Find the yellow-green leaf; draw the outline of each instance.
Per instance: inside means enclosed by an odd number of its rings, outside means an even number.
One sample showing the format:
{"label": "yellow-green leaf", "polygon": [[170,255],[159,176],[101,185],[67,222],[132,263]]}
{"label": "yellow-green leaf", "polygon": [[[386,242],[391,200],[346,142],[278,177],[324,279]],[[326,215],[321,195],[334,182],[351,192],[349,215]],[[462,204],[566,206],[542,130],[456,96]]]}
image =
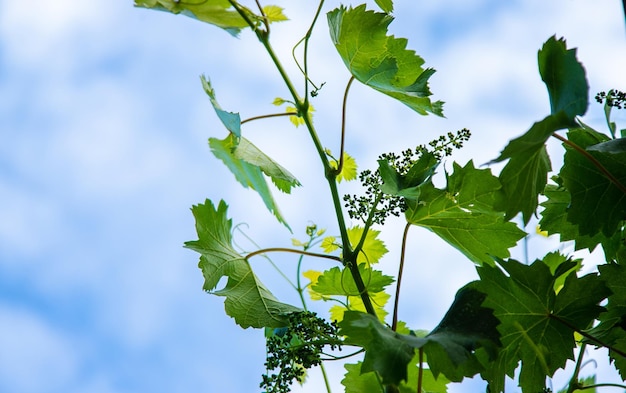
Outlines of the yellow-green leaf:
{"label": "yellow-green leaf", "polygon": [[[377,263],[388,251],[388,250],[382,241],[378,238],[380,231],[369,228],[362,248],[357,258],[357,264],[366,263],[370,264]],[[364,227],[356,226],[348,229],[348,236],[353,247],[356,247],[359,243],[363,234]]]}

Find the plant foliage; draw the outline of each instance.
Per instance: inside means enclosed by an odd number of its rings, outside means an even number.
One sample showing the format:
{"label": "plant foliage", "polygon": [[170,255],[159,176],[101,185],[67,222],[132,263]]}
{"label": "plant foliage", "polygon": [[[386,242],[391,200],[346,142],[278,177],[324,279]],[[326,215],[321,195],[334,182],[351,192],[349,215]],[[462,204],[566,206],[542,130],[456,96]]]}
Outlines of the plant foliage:
{"label": "plant foliage", "polygon": [[[523,392],[547,392],[546,380],[574,359],[573,375],[564,392],[595,388],[597,377],[578,378],[587,348],[605,348],[617,372],[626,379],[626,251],[624,222],[626,218],[626,130],[618,131],[611,112],[625,108],[626,94],[616,89],[596,94],[596,104],[603,105],[608,132],[598,131],[581,121],[589,106],[589,86],[584,68],[564,38],[549,37],[538,53],[538,72],[547,89],[550,109],[523,134],[513,138],[492,162],[503,162],[502,171],[494,174],[490,168],[477,168],[472,161],[440,165],[471,136],[467,129],[446,133],[426,144],[415,144],[400,153],[383,152],[369,170],[359,170],[356,159],[345,151],[346,99],[354,79],[400,102],[422,115],[443,116],[443,102],[431,100],[429,81],[435,71],[408,46],[408,40],[387,34],[394,6],[392,0],[376,0],[377,12],[364,5],[341,5],[326,13],[330,39],[350,76],[343,101],[340,151],[333,155],[316,128],[310,101],[322,89],[309,78],[310,38],[320,19],[325,1],[319,1],[308,31],[295,45],[304,47],[301,57],[294,54],[303,91],[299,91],[273,47],[271,23],[288,20],[281,7],[256,2],[249,7],[236,0],[181,1],[175,0],[135,0],[135,6],[185,15],[220,28],[235,36],[248,27],[269,55],[291,96],[274,100],[276,106],[287,104],[283,111],[248,120],[285,116],[300,130],[305,128],[320,159],[323,177],[329,185],[328,202],[335,212],[337,233],[326,235],[313,224],[306,228],[306,240],[292,239],[293,248],[271,246],[250,252],[237,251],[225,201],[207,201],[192,207],[198,239],[184,243],[186,247],[200,254],[199,266],[205,279],[203,290],[225,298],[225,311],[240,327],[266,328],[268,373],[262,377],[261,387],[268,392],[288,392],[294,380],[303,384],[307,369],[338,359],[348,359],[342,384],[346,392],[446,392],[448,384],[478,375],[485,380],[491,393],[504,392],[507,377],[516,379]],[[440,323],[430,330],[414,330],[398,319],[397,303],[400,295],[408,228],[425,228],[459,251],[459,256],[476,265],[479,279],[460,288]],[[201,84],[227,135],[209,138],[210,151],[229,168],[239,183],[256,191],[276,219],[289,228],[271,192],[271,184],[287,195],[301,182],[246,138],[239,114],[221,109],[209,79],[201,76]],[[585,275],[580,271],[588,262],[554,251],[529,264],[510,259],[510,250],[529,236],[523,229],[536,216],[542,233],[559,236],[561,242],[573,241],[575,250],[602,250],[605,260]],[[297,259],[294,288],[301,300],[297,306],[279,301],[256,275],[248,259],[273,251],[287,252]],[[390,216],[406,225],[399,255],[391,256],[381,236]],[[554,138],[562,144],[563,164],[554,170],[546,146]],[[314,301],[329,302],[329,321],[309,312],[305,293]],[[303,259],[332,259],[338,266],[301,271]],[[363,193],[340,195],[338,183],[360,179]],[[398,257],[398,274],[389,275],[378,262]],[[349,226],[343,212],[360,223]],[[522,228],[513,219],[521,214]],[[324,372],[327,390],[332,390]]]}

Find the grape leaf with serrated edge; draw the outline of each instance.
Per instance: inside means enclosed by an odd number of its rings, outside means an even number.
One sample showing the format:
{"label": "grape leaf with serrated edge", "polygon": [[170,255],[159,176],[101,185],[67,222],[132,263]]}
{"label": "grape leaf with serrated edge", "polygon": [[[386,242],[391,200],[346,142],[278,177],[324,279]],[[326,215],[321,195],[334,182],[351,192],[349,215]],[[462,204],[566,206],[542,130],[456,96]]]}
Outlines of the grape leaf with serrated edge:
{"label": "grape leaf with serrated edge", "polygon": [[540,227],[551,235],[558,234],[561,242],[573,240],[574,244],[575,250],[588,249],[592,252],[598,244],[602,245],[607,261],[616,257],[616,253],[620,246],[620,233],[616,233],[613,237],[608,238],[599,232],[591,236],[585,235],[581,235],[577,225],[572,223],[567,220],[568,211],[567,210],[571,204],[571,197],[568,191],[563,187],[556,185],[548,184],[543,192],[547,200],[539,204],[544,208],[541,214]]}
{"label": "grape leaf with serrated edge", "polygon": [[[233,36],[237,37],[241,30],[249,26],[245,19],[233,8],[231,3],[227,0],[206,0],[192,3],[173,0],[135,0],[134,5],[138,7],[170,12],[174,14],[182,14],[197,20],[214,25],[223,29]],[[260,23],[264,20],[255,14],[244,6],[239,5],[241,11],[245,13],[248,18],[255,23]]]}
{"label": "grape leaf with serrated edge", "polygon": [[332,41],[348,69],[357,80],[387,95],[399,100],[420,114],[425,115],[429,112],[441,116],[443,103],[439,101],[433,103],[429,98],[431,94],[428,85],[428,80],[435,71],[431,68],[423,69],[424,60],[413,51],[406,49],[407,40],[387,35],[387,28],[393,19],[390,15],[366,10],[365,4],[354,8],[347,9],[343,6],[328,13],[328,19]]}
{"label": "grape leaf with serrated edge", "polygon": [[393,12],[393,4],[392,0],[375,0],[376,3],[384,12],[389,13]]}
{"label": "grape leaf with serrated edge", "polygon": [[216,138],[209,138],[209,145],[213,154],[225,164],[234,175],[237,180],[246,188],[251,188],[259,194],[269,211],[273,213],[276,218],[290,230],[289,226],[283,217],[272,195],[262,171],[258,166],[249,163],[235,156],[233,152],[239,142],[232,132],[223,141]]}
{"label": "grape leaf with serrated edge", "polygon": [[507,277],[500,268],[485,265],[477,268],[481,280],[477,283],[477,288],[487,295],[484,306],[494,309],[494,313],[501,323],[498,328],[501,334],[502,348],[496,361],[491,364],[491,377],[495,378],[500,373],[499,381],[490,384],[494,392],[503,391],[503,374],[511,375],[520,360],[522,364],[519,380],[522,391],[539,391],[545,387],[545,378],[564,366],[568,359],[573,359],[573,349],[576,345],[571,327],[584,331],[603,309],[599,304],[611,293],[597,274],[591,274],[578,278],[573,274],[568,275],[562,288],[557,295],[554,289],[555,279],[575,266],[573,262],[567,261],[557,268],[555,275],[551,274],[549,267],[539,259],[530,265],[525,265],[513,260],[498,260],[498,264],[507,272]]}
{"label": "grape leaf with serrated edge", "polygon": [[[603,235],[610,238],[622,227],[622,223],[626,216],[626,194],[610,180],[606,176],[603,172],[586,157],[567,144],[563,144],[566,150],[564,158],[564,163],[559,175],[571,196],[571,204],[568,210],[568,221],[578,226],[580,234],[592,236],[601,231]],[[587,153],[592,156],[623,185],[626,184],[626,154],[615,154],[592,151]],[[589,146],[608,140],[607,136],[597,132],[588,127],[583,125],[583,127],[568,132],[568,139],[573,143],[584,149]]]}
{"label": "grape leaf with serrated edge", "polygon": [[546,85],[549,94],[552,114],[556,114],[562,111],[571,119],[578,115],[582,115],[587,111],[589,87],[586,78],[585,70],[581,63],[576,59],[576,49],[567,49],[566,41],[553,36],[545,42],[538,54],[539,69],[542,79]]}
{"label": "grape leaf with serrated edge", "polygon": [[405,174],[400,173],[390,164],[388,160],[378,160],[379,168],[379,172],[383,182],[380,189],[383,193],[390,195],[401,196],[410,199],[415,199],[419,198],[420,192],[420,186],[431,178],[439,164],[439,162],[432,153],[424,152]]}
{"label": "grape leaf with serrated edge", "polygon": [[[383,241],[378,238],[381,231],[369,228],[364,242],[356,261],[359,264],[363,263],[372,264],[377,263],[388,251]],[[347,229],[348,237],[352,246],[355,248],[362,238],[364,228],[358,225]]]}
{"label": "grape leaf with serrated edge", "polygon": [[[323,296],[359,296],[361,292],[357,287],[352,277],[348,272],[343,270],[338,267],[334,267],[325,271],[316,279],[316,283],[310,286],[311,290]],[[362,277],[368,292],[372,293],[382,292],[384,288],[395,281],[393,277],[384,274],[380,271],[368,268],[366,264],[359,264],[359,271]]]}
{"label": "grape leaf with serrated edge", "polygon": [[[227,204],[221,200],[216,209],[211,201],[207,199],[205,203],[192,206],[192,212],[195,218],[198,240],[185,242],[185,247],[195,251],[201,254],[199,265],[205,279],[203,289],[213,294],[226,297],[225,304],[226,313],[235,319],[236,323],[244,328],[281,327],[286,326],[287,314],[300,311],[301,309],[278,301],[272,294],[260,281],[253,272],[247,260],[233,249],[231,234],[232,220],[227,218]],[[224,276],[228,277],[226,286],[218,290],[214,290],[220,280]]]}
{"label": "grape leaf with serrated edge", "polygon": [[577,61],[575,49],[567,50],[565,40],[558,40],[553,36],[545,42],[538,54],[539,71],[548,91],[551,105],[551,115],[533,125],[526,134],[511,141],[495,161],[510,159],[499,175],[505,197],[499,200],[497,208],[506,212],[507,219],[514,217],[517,213],[522,212],[524,223],[528,223],[538,206],[538,196],[547,184],[547,175],[551,168],[550,160],[545,147],[545,142],[557,130],[576,126],[574,120],[576,115],[585,114],[588,104],[588,85],[583,66]]}
{"label": "grape leaf with serrated edge", "polygon": [[[598,266],[601,277],[612,292],[608,299],[606,306],[606,312],[599,316],[600,324],[587,332],[591,335],[599,339],[605,344],[622,351],[626,353],[626,267],[619,264],[606,264]],[[626,379],[626,358],[612,350],[608,351],[610,356],[623,379]],[[586,340],[589,344],[598,345],[598,343],[591,340]]]}
{"label": "grape leaf with serrated edge", "polygon": [[500,189],[500,183],[488,169],[480,170],[475,168],[472,161],[469,161],[464,168],[455,163],[453,165],[454,172],[447,176],[447,188],[443,190],[434,187],[431,180],[422,186],[419,201],[407,201],[406,219],[409,223],[428,228],[476,263],[493,263],[492,256],[508,257],[508,248],[513,246],[526,234],[514,224],[504,220],[504,213],[492,209]]}

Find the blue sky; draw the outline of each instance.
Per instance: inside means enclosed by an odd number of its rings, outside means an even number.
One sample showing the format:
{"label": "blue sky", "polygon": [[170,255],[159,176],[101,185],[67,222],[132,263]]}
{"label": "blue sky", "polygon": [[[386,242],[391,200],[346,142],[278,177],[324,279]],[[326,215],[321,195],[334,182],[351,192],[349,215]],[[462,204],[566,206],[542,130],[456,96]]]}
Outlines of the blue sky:
{"label": "blue sky", "polygon": [[[234,223],[247,222],[246,233],[263,246],[289,246],[291,235],[271,217],[255,194],[240,187],[209,151],[206,138],[226,135],[201,87],[198,75],[210,76],[222,107],[248,117],[274,111],[273,98],[287,95],[263,50],[248,31],[237,40],[217,28],[180,16],[132,8],[132,1],[0,1],[0,391],[30,393],[65,392],[115,393],[138,392],[255,392],[264,367],[263,332],[239,329],[224,313],[222,299],[204,294],[196,254],[182,248],[183,242],[195,238],[190,206],[208,199],[228,201]],[[373,167],[378,154],[426,142],[441,133],[468,127],[475,136],[454,159],[482,164],[497,156],[508,140],[522,133],[549,112],[547,94],[537,72],[536,52],[551,35],[565,36],[587,69],[592,93],[626,85],[626,28],[620,2],[569,0],[397,2],[392,31],[439,71],[430,79],[435,98],[446,101],[446,119],[417,116],[406,107],[359,85],[349,95],[348,148],[362,168]],[[298,177],[304,185],[290,196],[275,195],[297,237],[312,220],[334,233],[332,214],[314,151],[302,129],[294,129],[284,118],[253,123],[243,130],[250,139]],[[406,268],[410,280],[401,302],[401,318],[415,328],[432,329],[450,304],[457,288],[476,277],[471,263],[428,233],[416,230],[409,251],[418,262]],[[349,77],[329,41],[323,18],[313,39],[312,78],[326,84],[315,104],[317,125],[325,145],[337,152],[340,96]],[[291,74],[298,75],[290,59],[291,47],[304,31],[299,26],[314,8],[312,1],[276,1],[294,21],[274,26],[275,42]],[[252,263],[280,299],[296,302],[296,297],[261,259]],[[384,238],[391,252],[383,268],[394,272],[402,223],[390,223]],[[601,130],[604,126],[601,107],[592,104],[585,121]],[[554,241],[539,238],[531,243],[537,255],[554,246]],[[321,380],[315,370],[305,391],[319,391]],[[330,370],[337,386],[343,371],[338,366]],[[287,269],[294,264],[276,255],[277,262]],[[326,12],[339,4],[327,1]],[[549,147],[557,154],[559,145]]]}

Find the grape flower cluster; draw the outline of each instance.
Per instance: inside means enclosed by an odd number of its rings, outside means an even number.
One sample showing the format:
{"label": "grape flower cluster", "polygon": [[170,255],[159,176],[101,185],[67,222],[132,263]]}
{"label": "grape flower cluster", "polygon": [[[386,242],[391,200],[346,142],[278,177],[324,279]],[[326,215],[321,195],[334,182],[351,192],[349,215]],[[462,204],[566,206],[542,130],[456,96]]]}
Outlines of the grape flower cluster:
{"label": "grape flower cluster", "polygon": [[626,93],[615,89],[611,89],[607,93],[603,91],[599,92],[595,97],[596,101],[601,104],[606,100],[606,104],[610,107],[614,107],[618,109],[626,108]]}
{"label": "grape flower cluster", "polygon": [[[330,323],[319,317],[313,312],[306,311],[289,314],[288,327],[275,329],[271,336],[267,338],[267,356],[265,365],[268,373],[263,375],[260,387],[264,389],[266,393],[286,393],[290,391],[290,387],[294,380],[301,382],[304,380],[306,370],[321,363],[321,357],[324,347],[328,346],[331,350],[340,349],[342,341],[337,334],[338,328],[334,322]],[[278,370],[277,374],[274,370]]]}
{"label": "grape flower cluster", "polygon": [[[365,195],[358,195],[346,194],[343,198],[350,218],[359,219],[365,222],[369,220],[377,224],[384,224],[385,219],[391,215],[398,217],[407,208],[403,197],[381,193],[380,188],[383,182],[378,170],[364,170],[359,173],[359,179],[365,189]],[[429,152],[438,160],[451,155],[454,149],[460,149],[471,136],[469,129],[463,128],[455,133],[449,132],[431,141],[427,145],[419,145],[414,149],[406,149],[399,154],[393,153],[385,153],[379,156],[379,160],[387,160],[392,167],[401,175],[405,175],[421,155],[425,152]]]}

